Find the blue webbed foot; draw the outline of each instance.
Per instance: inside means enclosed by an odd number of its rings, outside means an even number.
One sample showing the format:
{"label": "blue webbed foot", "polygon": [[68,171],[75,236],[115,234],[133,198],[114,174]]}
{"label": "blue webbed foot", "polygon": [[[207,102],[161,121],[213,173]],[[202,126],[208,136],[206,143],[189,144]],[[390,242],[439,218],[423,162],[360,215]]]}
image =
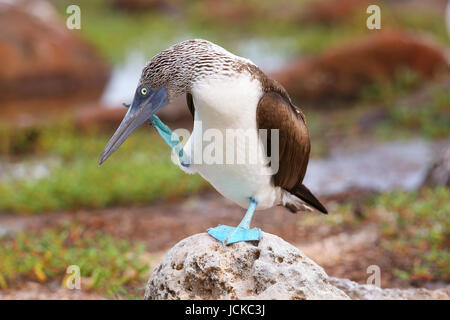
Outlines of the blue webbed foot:
{"label": "blue webbed foot", "polygon": [[149,120],[151,125],[155,127],[157,131],[163,139],[170,147],[174,151],[175,151],[179,159],[181,165],[185,167],[189,167],[191,163],[188,155],[184,151],[181,143],[178,136],[154,114]]}
{"label": "blue webbed foot", "polygon": [[245,241],[259,241],[261,236],[261,230],[258,228],[247,229],[239,226],[238,227],[234,227],[223,225],[216,226],[218,227],[208,229],[208,233],[213,237],[226,245],[238,242]]}
{"label": "blue webbed foot", "polygon": [[261,234],[261,230],[257,228],[250,229],[250,223],[257,205],[257,202],[253,198],[249,198],[249,206],[246,213],[244,217],[240,223],[237,227],[232,227],[224,225],[220,225],[214,228],[210,228],[208,232],[211,236],[227,245],[230,244],[243,241],[256,241],[260,240]]}

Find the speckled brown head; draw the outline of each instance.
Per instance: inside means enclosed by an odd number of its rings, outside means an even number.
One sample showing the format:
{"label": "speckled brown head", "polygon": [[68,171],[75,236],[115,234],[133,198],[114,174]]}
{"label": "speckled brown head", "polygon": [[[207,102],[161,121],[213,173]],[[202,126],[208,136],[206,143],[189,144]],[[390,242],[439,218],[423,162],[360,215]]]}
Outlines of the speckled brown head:
{"label": "speckled brown head", "polygon": [[171,101],[178,96],[190,91],[193,83],[205,77],[230,76],[237,72],[242,64],[249,61],[230,53],[221,47],[203,39],[195,39],[181,42],[174,45],[154,56],[143,69],[141,77],[138,86],[145,85],[152,89],[160,88],[164,86],[166,88],[169,100]]}
{"label": "speckled brown head", "polygon": [[205,77],[229,76],[236,72],[247,60],[233,55],[224,49],[206,40],[196,39],[181,42],[172,46],[153,57],[143,69],[132,104],[117,130],[109,141],[99,158],[99,165],[103,163],[127,138],[135,129],[151,117],[163,107],[180,95],[189,92],[194,82]]}

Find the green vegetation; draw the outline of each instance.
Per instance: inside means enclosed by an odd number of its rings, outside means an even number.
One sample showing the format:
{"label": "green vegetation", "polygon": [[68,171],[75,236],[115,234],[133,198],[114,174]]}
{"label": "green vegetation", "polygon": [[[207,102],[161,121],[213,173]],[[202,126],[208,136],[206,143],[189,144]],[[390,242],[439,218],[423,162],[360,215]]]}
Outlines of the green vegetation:
{"label": "green vegetation", "polygon": [[132,244],[128,241],[111,237],[110,235],[98,232],[94,234],[86,232],[80,224],[71,223],[37,232],[22,232],[12,237],[0,237],[0,289],[6,289],[25,280],[31,280],[40,282],[59,281],[62,287],[66,287],[68,279],[67,268],[72,265],[76,265],[80,268],[82,289],[96,291],[114,297],[124,295],[128,298],[136,297],[136,289],[129,289],[143,284],[148,276],[149,268],[149,258],[142,244]]}
{"label": "green vegetation", "polygon": [[413,71],[407,68],[397,71],[393,80],[391,81],[382,81],[378,82],[365,86],[362,90],[361,97],[363,101],[383,103],[387,103],[393,101],[419,87],[424,81]]}
{"label": "green vegetation", "polygon": [[331,214],[324,218],[317,215],[307,215],[302,218],[301,226],[306,228],[305,232],[311,231],[326,223],[329,228],[328,234],[360,229],[361,225],[368,225],[377,226],[380,237],[380,244],[392,261],[391,269],[387,271],[409,283],[424,281],[450,281],[450,249],[449,245],[450,237],[450,188],[444,187],[428,188],[413,192],[406,192],[398,191],[369,197],[356,209],[354,204],[350,202],[339,205]]}
{"label": "green vegetation", "polygon": [[437,10],[431,6],[427,6],[424,1],[420,9],[420,14],[418,14],[418,8],[414,7],[406,6],[400,3],[396,5],[389,7],[389,10],[383,10],[383,15],[382,19],[384,24],[400,29],[406,29],[413,33],[417,33],[430,35],[440,42],[447,45],[450,44],[447,29],[445,23],[444,12]]}
{"label": "green vegetation", "polygon": [[[2,179],[0,183],[0,211],[31,213],[81,208],[98,208],[108,206],[126,204],[143,204],[160,199],[176,198],[197,191],[207,185],[198,175],[187,175],[170,161],[170,150],[158,136],[149,132],[150,128],[143,128],[132,135],[111,158],[100,167],[96,164],[98,157],[111,135],[94,131],[81,134],[68,125],[59,127],[46,128],[25,133],[3,128],[0,143],[3,147],[2,154],[14,158],[19,153],[24,160],[29,156],[44,158],[55,158],[59,161],[50,168],[50,174],[38,179],[16,179],[12,178]],[[34,137],[32,139],[21,139],[26,135]]]}
{"label": "green vegetation", "polygon": [[308,127],[312,142],[312,148],[311,152],[313,157],[320,157],[325,156],[329,146],[342,136],[348,139],[363,137],[369,141],[389,141],[401,139],[420,138],[433,140],[450,138],[450,90],[447,78],[423,84],[422,88],[416,88],[419,80],[409,72],[405,72],[393,83],[385,84],[381,83],[365,88],[364,98],[350,105],[337,108],[321,110],[313,110],[309,108],[304,110],[307,119]]}
{"label": "green vegetation", "polygon": [[450,92],[447,88],[440,86],[436,86],[431,88],[429,95],[425,101],[408,101],[396,103],[395,105],[387,108],[387,119],[378,125],[376,129],[376,134],[384,139],[390,139],[403,136],[409,137],[415,135],[419,135],[429,139],[436,139],[445,138],[450,136]]}
{"label": "green vegetation", "polygon": [[381,245],[398,258],[398,263],[402,268],[395,269],[396,275],[411,281],[440,281],[450,281],[450,250],[449,246],[450,236],[450,188],[441,187],[434,189],[425,189],[419,192],[395,192],[378,196],[374,201],[374,206],[366,211],[367,218],[373,214],[381,226],[382,236]]}

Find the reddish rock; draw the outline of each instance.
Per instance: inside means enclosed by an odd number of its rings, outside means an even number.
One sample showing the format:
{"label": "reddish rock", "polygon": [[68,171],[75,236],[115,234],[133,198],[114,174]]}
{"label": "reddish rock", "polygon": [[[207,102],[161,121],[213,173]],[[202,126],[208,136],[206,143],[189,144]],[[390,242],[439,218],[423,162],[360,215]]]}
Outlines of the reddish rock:
{"label": "reddish rock", "polygon": [[91,46],[79,37],[77,33],[66,28],[65,21],[59,17],[53,7],[46,1],[41,0],[35,1],[26,0],[10,1],[1,0],[0,5],[0,60],[2,64],[0,71],[0,100],[11,99],[27,99],[39,97],[59,96],[64,97],[84,94],[96,97],[100,95],[109,77],[109,67],[99,56]]}
{"label": "reddish rock", "polygon": [[322,0],[318,1],[313,1],[308,5],[304,7],[304,12],[301,16],[301,21],[306,22],[311,22],[315,23],[328,24],[336,22],[344,22],[357,12],[365,13],[368,5],[370,4],[368,0]]}
{"label": "reddish rock", "polygon": [[175,8],[184,0],[112,0],[112,4],[115,8],[123,10],[133,11],[146,10],[170,10]]}
{"label": "reddish rock", "polygon": [[271,75],[283,84],[295,100],[303,102],[321,102],[350,99],[358,97],[363,87],[369,84],[381,81],[389,81],[395,78],[400,70],[409,69],[413,71],[419,76],[428,80],[437,74],[449,72],[449,64],[444,51],[430,41],[401,32],[388,31],[386,32],[376,33],[358,41],[331,50],[321,55],[308,59],[300,60],[289,65],[284,69]]}

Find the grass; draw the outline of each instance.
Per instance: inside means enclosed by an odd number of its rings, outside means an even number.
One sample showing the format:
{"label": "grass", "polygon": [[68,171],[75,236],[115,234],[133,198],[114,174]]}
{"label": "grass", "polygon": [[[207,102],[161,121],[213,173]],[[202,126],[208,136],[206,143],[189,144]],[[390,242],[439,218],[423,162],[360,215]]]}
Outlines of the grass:
{"label": "grass", "polygon": [[59,227],[54,227],[38,232],[21,232],[14,236],[9,236],[0,237],[0,289],[4,289],[16,287],[21,281],[28,280],[44,283],[54,281],[60,282],[62,287],[67,287],[70,274],[66,273],[68,266],[75,265],[79,267],[81,278],[81,289],[85,291],[95,291],[111,297],[117,297],[124,296],[128,298],[136,297],[136,290],[130,289],[143,284],[147,280],[149,273],[149,259],[142,244],[132,244],[126,240],[114,238],[107,234],[97,232],[93,234],[86,233],[82,226],[76,223],[67,223]]}
{"label": "grass", "polygon": [[387,119],[378,125],[376,129],[376,135],[385,139],[390,139],[401,136],[406,137],[410,137],[418,134],[429,139],[440,139],[450,137],[450,91],[446,88],[442,86],[431,86],[426,101],[419,101],[415,102],[410,99],[397,102],[393,105],[387,108]]}
{"label": "grass", "polygon": [[326,217],[314,215],[305,215],[300,222],[302,227],[313,230],[325,223],[330,229],[327,234],[332,234],[347,231],[358,230],[364,225],[377,226],[379,234],[379,244],[384,250],[383,254],[389,257],[391,261],[390,270],[385,270],[408,284],[421,284],[428,281],[443,282],[450,282],[450,245],[450,187],[438,187],[436,188],[425,188],[419,191],[409,192],[398,191],[372,196],[363,201],[358,207],[357,212],[354,204],[350,202],[344,203],[338,206]]}
{"label": "grass", "polygon": [[433,189],[426,189],[415,192],[395,192],[378,196],[374,201],[373,207],[369,208],[366,213],[368,217],[373,215],[381,225],[382,236],[381,245],[388,251],[395,255],[401,268],[395,268],[394,273],[399,276],[409,281],[450,281],[450,271],[448,267],[450,263],[450,189],[445,187]]}
{"label": "grass", "polygon": [[[33,129],[32,133],[19,133],[15,130],[3,128],[1,139],[3,157],[26,159],[36,157],[43,158],[50,157],[60,160],[50,168],[50,174],[38,179],[2,179],[0,183],[0,211],[20,213],[34,213],[81,208],[98,208],[126,204],[145,204],[155,200],[176,198],[197,191],[207,186],[199,175],[185,175],[170,159],[170,150],[157,135],[149,132],[149,128],[143,128],[132,135],[117,152],[100,167],[97,166],[97,159],[109,138],[108,134],[96,132],[79,133],[72,127],[66,126],[47,128],[39,130]],[[34,137],[27,139],[21,139],[25,136]]]}
{"label": "grass", "polygon": [[363,87],[361,94],[361,99],[364,101],[384,103],[393,101],[419,87],[426,82],[417,74],[412,69],[404,68],[396,71],[394,78],[390,81],[382,81],[373,83]]}
{"label": "grass", "polygon": [[418,87],[418,79],[408,72],[400,76],[392,83],[388,85],[381,83],[367,87],[362,99],[349,105],[323,110],[308,108],[304,110],[306,117],[312,145],[311,156],[316,157],[326,156],[328,149],[340,140],[363,139],[369,141],[380,142],[416,138],[421,138],[431,140],[448,139],[450,135],[450,94],[448,78],[440,79],[424,83],[422,87]]}
{"label": "grass", "polygon": [[[399,3],[388,8],[390,10],[383,10],[382,17],[383,24],[400,29],[405,29],[414,34],[426,34],[445,45],[450,43],[444,17],[446,15],[441,11],[437,11],[431,8],[428,8],[423,5],[419,8],[412,6],[407,6]],[[418,10],[420,10],[420,14],[418,14]]]}

